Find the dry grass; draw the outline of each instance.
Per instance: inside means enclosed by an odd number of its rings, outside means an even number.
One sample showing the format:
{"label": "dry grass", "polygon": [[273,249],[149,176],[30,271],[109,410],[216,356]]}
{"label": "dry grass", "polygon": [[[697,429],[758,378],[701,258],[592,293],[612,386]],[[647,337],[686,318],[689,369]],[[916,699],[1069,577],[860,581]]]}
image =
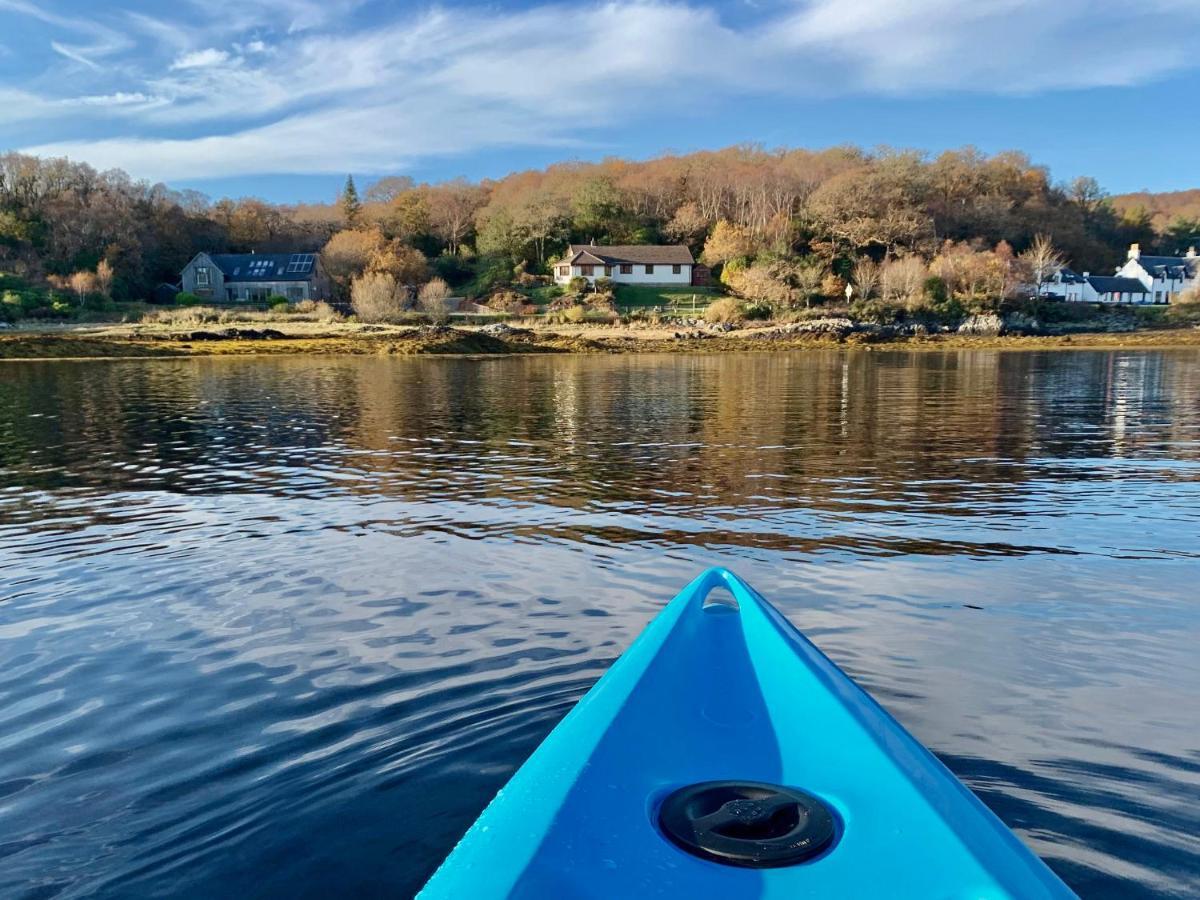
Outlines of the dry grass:
{"label": "dry grass", "polygon": [[304,301],[292,307],[267,310],[229,309],[200,306],[157,309],[144,314],[141,319],[142,324],[192,327],[216,324],[253,324],[302,322],[327,324],[344,320],[327,302]]}

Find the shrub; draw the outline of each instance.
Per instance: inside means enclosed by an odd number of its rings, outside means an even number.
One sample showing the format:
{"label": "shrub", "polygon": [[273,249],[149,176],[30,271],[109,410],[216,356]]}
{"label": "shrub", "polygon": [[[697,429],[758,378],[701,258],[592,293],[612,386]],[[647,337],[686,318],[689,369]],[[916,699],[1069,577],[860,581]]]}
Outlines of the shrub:
{"label": "shrub", "polygon": [[1184,295],[1185,301],[1173,303],[1168,307],[1166,314],[1167,319],[1175,324],[1200,325],[1200,295],[1193,293]]}
{"label": "shrub", "polygon": [[572,323],[581,323],[585,321],[587,316],[587,308],[581,305],[575,305],[563,311],[562,315],[565,321]]}
{"label": "shrub", "polygon": [[418,304],[420,308],[433,324],[444,324],[449,318],[449,303],[450,289],[447,283],[441,278],[434,278],[422,286],[418,295]]}
{"label": "shrub", "polygon": [[867,300],[859,300],[852,301],[849,309],[850,315],[854,320],[884,325],[893,323],[902,317],[905,311],[905,306],[899,303],[875,299]]}
{"label": "shrub", "polygon": [[708,306],[704,313],[705,321],[714,324],[724,323],[737,324],[743,321],[745,317],[744,311],[740,303],[732,298],[724,298],[715,301]]}
{"label": "shrub", "polygon": [[566,286],[571,293],[582,294],[588,289],[589,283],[586,277],[579,275],[571,278]]}
{"label": "shrub", "polygon": [[744,317],[748,320],[768,320],[772,318],[773,310],[770,304],[766,303],[757,302],[746,305],[743,310]]}
{"label": "shrub", "polygon": [[443,278],[435,277],[421,287],[418,295],[418,299],[421,303],[428,301],[445,301],[450,297],[451,291],[447,282]]}
{"label": "shrub", "polygon": [[328,303],[324,301],[320,301],[315,304],[313,312],[318,322],[326,323],[336,321],[341,319],[341,315]]}
{"label": "shrub", "polygon": [[317,308],[317,303],[309,298],[305,300],[302,300],[295,304],[294,311],[301,314],[310,314],[315,312]]}
{"label": "shrub", "polygon": [[597,293],[612,294],[614,289],[614,283],[612,278],[602,276],[595,279],[594,286]]}
{"label": "shrub", "polygon": [[351,284],[351,305],[360,322],[398,322],[403,316],[406,298],[402,287],[397,284],[395,277],[389,273],[379,272],[367,272],[353,280]]}
{"label": "shrub", "polygon": [[526,305],[527,299],[524,295],[513,291],[501,291],[488,298],[486,304],[490,309],[506,312],[518,312]]}
{"label": "shrub", "polygon": [[180,292],[175,295],[175,304],[181,306],[197,306],[203,303],[203,299],[191,292]]}
{"label": "shrub", "polygon": [[266,302],[269,308],[274,309],[282,307],[287,307],[289,304],[289,299],[285,296],[276,294],[269,296]]}

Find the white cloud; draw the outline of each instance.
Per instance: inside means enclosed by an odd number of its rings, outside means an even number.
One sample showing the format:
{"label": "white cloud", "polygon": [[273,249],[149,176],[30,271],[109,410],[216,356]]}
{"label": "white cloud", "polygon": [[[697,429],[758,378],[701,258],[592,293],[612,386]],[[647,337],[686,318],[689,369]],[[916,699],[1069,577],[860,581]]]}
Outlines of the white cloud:
{"label": "white cloud", "polygon": [[171,64],[170,69],[174,71],[188,69],[211,67],[226,62],[230,57],[229,52],[215,48],[208,48],[182,54]]}
{"label": "white cloud", "polygon": [[86,55],[86,48],[76,47],[64,44],[57,41],[51,41],[50,45],[53,50],[68,59],[94,70],[101,70],[103,67],[91,59]]}
{"label": "white cloud", "polygon": [[[1135,10],[1119,0],[988,0],[797,0],[762,10],[749,25],[700,2],[613,0],[588,6],[544,5],[508,10],[489,7],[435,8],[358,26],[348,24],[357,0],[319,3],[314,0],[188,0],[207,13],[193,21],[125,17],[171,55],[107,87],[105,107],[122,113],[105,121],[108,134],[97,134],[94,122],[74,140],[34,143],[31,152],[69,154],[103,167],[120,166],[140,176],[169,179],[280,172],[315,173],[394,170],[408,160],[506,146],[568,146],[610,127],[704,105],[718,115],[725,100],[745,96],[771,97],[781,102],[853,94],[1017,93],[1143,83],[1200,64],[1187,50],[1200,42],[1200,5],[1179,0],[1147,0]],[[53,117],[53,105],[39,105],[25,96],[26,120]],[[1172,39],[1164,42],[1155,23],[1170,19]],[[24,0],[0,0],[2,9]]]}

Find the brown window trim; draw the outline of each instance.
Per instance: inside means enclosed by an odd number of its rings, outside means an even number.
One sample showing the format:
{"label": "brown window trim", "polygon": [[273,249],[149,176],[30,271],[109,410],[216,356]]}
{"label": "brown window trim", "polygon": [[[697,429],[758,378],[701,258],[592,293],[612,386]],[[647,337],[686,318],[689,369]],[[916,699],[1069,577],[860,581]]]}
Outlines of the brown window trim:
{"label": "brown window trim", "polygon": [[681,264],[672,264],[672,273],[677,275],[682,273],[682,269]]}
{"label": "brown window trim", "polygon": [[644,268],[645,270],[645,274],[649,275],[654,274],[654,264],[645,264]]}
{"label": "brown window trim", "polygon": [[633,268],[632,264],[620,264],[620,274],[632,274]]}

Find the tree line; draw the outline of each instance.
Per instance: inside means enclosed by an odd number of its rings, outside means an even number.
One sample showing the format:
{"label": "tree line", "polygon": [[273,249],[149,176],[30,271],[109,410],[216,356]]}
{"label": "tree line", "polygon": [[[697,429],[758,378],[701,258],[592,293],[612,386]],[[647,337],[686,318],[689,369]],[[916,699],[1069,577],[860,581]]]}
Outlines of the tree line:
{"label": "tree line", "polygon": [[211,200],[201,194],[133,180],[122,171],[99,172],[86,164],[10,153],[0,156],[0,269],[33,284],[100,290],[118,301],[148,298],[160,282],[173,283],[195,252],[318,251],[346,298],[355,279],[381,272],[416,295],[419,286],[437,277],[454,289],[483,294],[542,274],[569,243],[683,243],[720,272],[726,285],[748,299],[797,303],[835,296],[849,283],[899,295],[935,274],[954,291],[974,294],[1004,289],[1004,259],[1026,257],[1040,235],[1049,239],[1062,259],[1079,270],[1108,271],[1122,260],[1130,242],[1172,253],[1200,230],[1200,223],[1186,218],[1156,226],[1145,207],[1117,206],[1093,178],[1056,185],[1047,170],[1017,151],[987,155],[968,147],[931,157],[915,151],[840,147],[820,151],[742,146],[638,161],[566,162],[478,183],[460,179],[422,185],[404,177],[380,177],[360,195],[352,179],[336,203],[279,205],[252,198]]}

